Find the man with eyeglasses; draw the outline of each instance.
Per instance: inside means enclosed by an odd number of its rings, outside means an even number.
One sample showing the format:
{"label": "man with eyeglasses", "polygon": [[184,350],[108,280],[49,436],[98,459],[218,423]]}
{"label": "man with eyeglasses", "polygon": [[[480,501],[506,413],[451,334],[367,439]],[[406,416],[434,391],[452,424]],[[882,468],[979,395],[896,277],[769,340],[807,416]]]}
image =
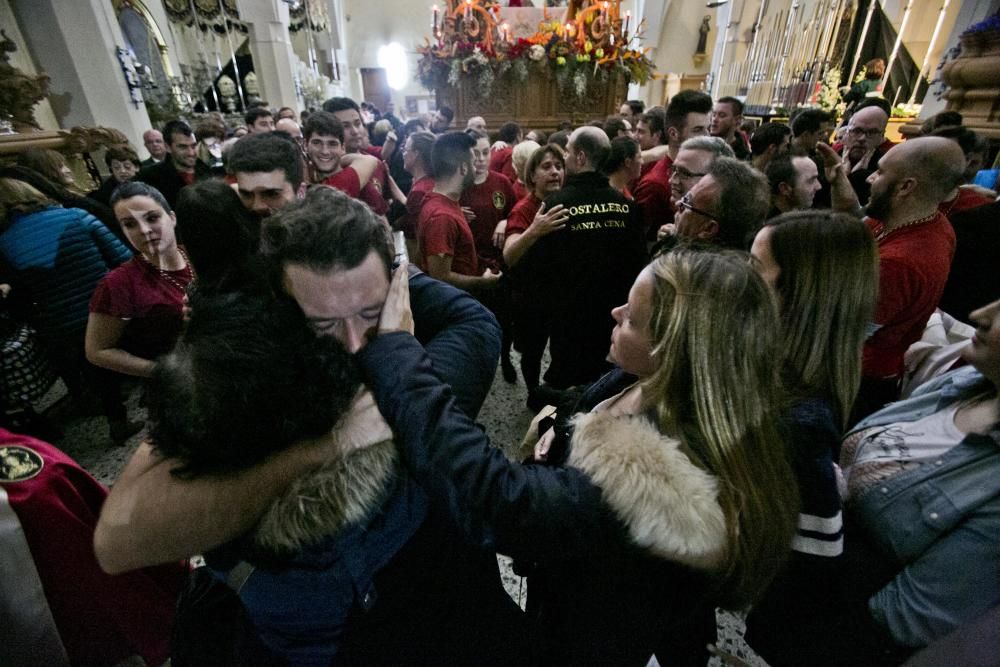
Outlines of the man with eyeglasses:
{"label": "man with eyeglasses", "polygon": [[868,106],[855,113],[851,118],[848,124],[841,153],[845,157],[849,167],[849,180],[857,195],[860,202],[868,202],[871,191],[868,179],[877,169],[879,161],[888,149],[883,146],[884,134],[888,121],[888,115],[878,106]]}
{"label": "man with eyeglasses", "polygon": [[741,161],[730,157],[721,157],[714,161],[703,176],[676,202],[675,233],[680,241],[710,244],[729,249],[747,250],[754,235],[764,223],[769,207],[769,185],[763,174]]}
{"label": "man with eyeglasses", "polygon": [[[673,163],[669,179],[670,191],[670,200],[676,214],[678,203],[702,177],[706,175],[714,162],[721,157],[735,157],[733,149],[720,137],[696,137],[687,140],[682,144]],[[676,224],[667,223],[660,226],[657,233],[657,246],[654,254],[667,246],[672,246],[675,241]]]}

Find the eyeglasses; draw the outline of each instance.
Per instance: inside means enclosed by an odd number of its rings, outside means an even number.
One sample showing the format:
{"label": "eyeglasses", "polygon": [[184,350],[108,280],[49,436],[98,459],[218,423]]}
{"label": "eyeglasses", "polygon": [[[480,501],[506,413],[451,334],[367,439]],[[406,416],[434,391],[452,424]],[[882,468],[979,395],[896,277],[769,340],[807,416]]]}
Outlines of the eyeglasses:
{"label": "eyeglasses", "polygon": [[880,136],[884,133],[884,129],[866,129],[858,127],[852,127],[848,129],[848,134],[856,138],[866,137],[869,138],[876,138]]}
{"label": "eyeglasses", "polygon": [[680,180],[688,180],[694,178],[699,178],[705,176],[705,173],[700,173],[692,172],[681,166],[674,166],[671,171],[672,176],[676,175]]}
{"label": "eyeglasses", "polygon": [[686,194],[677,202],[678,212],[682,212],[684,210],[689,210],[719,223],[719,220],[716,215],[710,213],[695,207],[691,203],[691,194]]}

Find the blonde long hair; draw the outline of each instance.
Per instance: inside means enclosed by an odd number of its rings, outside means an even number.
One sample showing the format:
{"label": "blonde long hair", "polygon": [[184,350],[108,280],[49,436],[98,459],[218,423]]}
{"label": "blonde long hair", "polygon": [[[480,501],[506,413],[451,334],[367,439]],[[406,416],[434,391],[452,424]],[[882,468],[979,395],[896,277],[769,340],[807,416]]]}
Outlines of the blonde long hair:
{"label": "blonde long hair", "polygon": [[862,351],[867,325],[871,321],[877,301],[878,283],[878,253],[875,241],[864,223],[848,215],[823,211],[801,211],[784,214],[769,222],[771,255],[780,268],[775,288],[780,300],[781,322],[781,348],[784,360],[784,381],[793,397],[818,396],[832,401],[844,428],[860,384]]}
{"label": "blonde long hair", "polygon": [[650,326],[656,370],[642,381],[644,408],[655,412],[661,432],[680,438],[696,462],[717,477],[728,530],[727,551],[719,582],[721,605],[729,609],[741,609],[752,603],[766,588],[788,555],[798,515],[798,491],[777,425],[779,406],[778,349],[778,317],[772,296],[743,253],[720,253],[682,249],[659,256],[650,266],[655,282]]}
{"label": "blonde long hair", "polygon": [[4,177],[0,179],[0,229],[5,229],[10,222],[9,218],[12,214],[21,213],[30,213],[55,204],[52,200],[28,183],[14,178]]}

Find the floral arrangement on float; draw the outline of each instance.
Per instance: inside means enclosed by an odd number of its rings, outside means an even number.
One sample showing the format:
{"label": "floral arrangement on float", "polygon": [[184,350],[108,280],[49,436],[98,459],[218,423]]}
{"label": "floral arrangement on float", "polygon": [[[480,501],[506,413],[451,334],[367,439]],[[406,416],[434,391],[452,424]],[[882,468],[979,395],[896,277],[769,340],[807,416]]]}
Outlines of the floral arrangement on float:
{"label": "floral arrangement on float", "polygon": [[479,98],[488,98],[497,79],[508,76],[520,84],[533,72],[551,71],[561,89],[571,91],[578,97],[584,97],[591,85],[601,85],[620,75],[628,82],[642,84],[657,76],[647,48],[637,48],[644,25],[640,23],[630,34],[631,12],[620,13],[620,0],[572,2],[564,22],[550,17],[546,8],[535,33],[527,37],[514,37],[509,24],[501,19],[501,6],[494,0],[448,0],[443,15],[436,4],[432,8],[432,36],[419,48],[418,79],[429,90],[465,82]]}

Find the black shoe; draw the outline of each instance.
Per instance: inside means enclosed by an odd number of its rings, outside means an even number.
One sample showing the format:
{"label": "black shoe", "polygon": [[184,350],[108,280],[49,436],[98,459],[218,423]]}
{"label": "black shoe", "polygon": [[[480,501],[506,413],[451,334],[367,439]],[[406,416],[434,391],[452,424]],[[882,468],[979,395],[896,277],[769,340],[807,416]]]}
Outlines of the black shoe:
{"label": "black shoe", "polygon": [[501,359],[501,368],[503,379],[508,383],[513,384],[517,384],[517,373],[515,368],[508,357],[506,357]]}

